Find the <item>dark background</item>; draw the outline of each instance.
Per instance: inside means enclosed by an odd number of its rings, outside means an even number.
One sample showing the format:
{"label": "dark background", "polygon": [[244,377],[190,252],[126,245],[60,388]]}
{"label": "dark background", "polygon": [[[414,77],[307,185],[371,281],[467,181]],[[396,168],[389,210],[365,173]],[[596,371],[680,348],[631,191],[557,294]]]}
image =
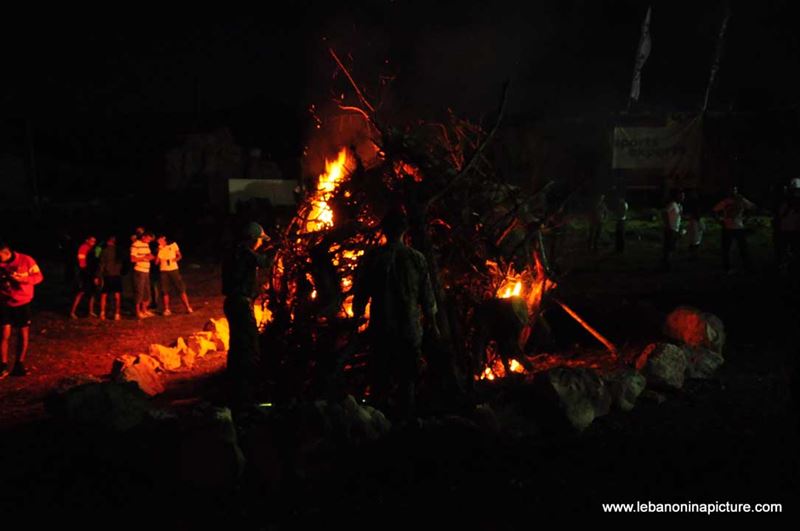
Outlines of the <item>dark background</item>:
{"label": "dark background", "polygon": [[[503,81],[512,80],[507,121],[527,124],[605,116],[625,110],[641,25],[648,5],[652,5],[652,51],[644,69],[639,109],[649,112],[696,111],[701,107],[722,17],[727,6],[732,12],[725,50],[710,110],[746,117],[736,122],[737,150],[761,143],[761,150],[732,160],[749,159],[745,168],[730,170],[740,179],[763,179],[764,173],[792,176],[798,162],[789,138],[798,138],[796,67],[799,48],[788,1],[760,2],[589,1],[585,0],[427,2],[418,0],[363,0],[334,2],[296,1],[252,10],[225,8],[176,10],[149,6],[61,11],[48,8],[6,13],[0,31],[3,79],[0,85],[0,153],[31,171],[34,162],[40,195],[52,203],[97,201],[109,205],[113,201],[153,203],[162,190],[166,152],[187,135],[230,128],[236,143],[244,149],[260,148],[264,158],[277,164],[285,178],[298,178],[305,145],[315,122],[308,108],[322,108],[336,96],[354,104],[353,93],[327,52],[333,46],[373,101],[383,100],[383,112],[400,123],[440,117],[448,109],[486,125],[497,108]],[[589,173],[603,165],[589,156]]]}

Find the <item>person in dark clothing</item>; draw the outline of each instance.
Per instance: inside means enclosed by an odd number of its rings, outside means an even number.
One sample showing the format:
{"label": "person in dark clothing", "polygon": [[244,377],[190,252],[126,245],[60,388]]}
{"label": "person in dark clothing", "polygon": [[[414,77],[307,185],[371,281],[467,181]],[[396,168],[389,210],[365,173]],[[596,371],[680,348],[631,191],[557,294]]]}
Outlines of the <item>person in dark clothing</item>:
{"label": "person in dark clothing", "polygon": [[231,388],[230,398],[232,408],[240,408],[253,400],[253,376],[260,358],[259,341],[257,323],[254,312],[254,299],[258,294],[257,269],[270,267],[272,260],[271,254],[256,252],[263,248],[268,239],[262,227],[256,223],[248,223],[240,242],[224,260],[222,266],[222,290],[225,297],[223,309],[229,325],[230,339],[226,370]]}
{"label": "person in dark clothing", "polygon": [[611,200],[611,212],[615,220],[615,253],[623,253],[625,248],[625,223],[627,219],[628,205],[622,190],[614,189],[614,193]]}
{"label": "person in dark clothing", "polygon": [[367,302],[371,300],[368,336],[371,347],[371,396],[378,406],[386,406],[393,394],[392,387],[397,386],[397,409],[400,417],[409,418],[413,413],[416,381],[423,337],[423,319],[435,337],[439,335],[435,319],[437,307],[425,258],[421,253],[405,245],[402,238],[408,227],[405,214],[399,210],[393,210],[383,218],[382,229],[387,239],[386,245],[373,249],[365,255],[356,275],[354,286],[353,314],[357,320],[364,315]]}
{"label": "person in dark clothing", "polygon": [[595,199],[588,215],[589,230],[588,245],[590,252],[595,253],[599,250],[600,241],[602,234],[603,226],[608,217],[609,211],[608,207],[606,203],[604,194],[600,194]]}
{"label": "person in dark clothing", "polygon": [[121,309],[122,275],[123,262],[122,257],[118,252],[116,245],[116,236],[112,236],[107,239],[106,244],[100,255],[97,275],[101,292],[100,299],[100,320],[106,319],[106,311],[107,299],[109,294],[113,295],[114,301],[114,320],[121,320]]}
{"label": "person in dark clothing", "polygon": [[71,307],[70,318],[74,319],[78,318],[76,313],[78,306],[84,295],[88,297],[89,302],[88,317],[97,317],[94,311],[95,298],[98,282],[96,274],[97,270],[97,262],[95,252],[95,246],[97,242],[95,236],[88,236],[77,250],[77,261],[79,272],[80,285]]}

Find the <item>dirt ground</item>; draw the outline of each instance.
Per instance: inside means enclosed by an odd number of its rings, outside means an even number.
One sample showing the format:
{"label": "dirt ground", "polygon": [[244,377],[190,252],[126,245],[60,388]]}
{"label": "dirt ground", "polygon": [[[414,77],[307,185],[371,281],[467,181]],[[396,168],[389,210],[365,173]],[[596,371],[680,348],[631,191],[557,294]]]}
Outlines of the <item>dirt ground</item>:
{"label": "dirt ground", "polygon": [[[57,265],[44,263],[42,267],[47,280],[37,290],[28,357],[26,364],[29,374],[23,378],[9,377],[0,382],[0,425],[5,427],[40,419],[44,416],[43,399],[62,379],[82,375],[104,378],[109,374],[115,357],[125,354],[146,353],[149,345],[155,343],[169,345],[178,338],[201,330],[209,318],[218,318],[223,315],[218,268],[211,266],[186,266],[183,272],[194,313],[187,314],[179,301],[171,300],[173,315],[166,317],[160,315],[139,321],[134,317],[127,282],[125,288],[122,321],[87,318],[88,304],[82,300],[78,320],[67,319],[72,293],[69,286],[60,281],[62,276]],[[185,388],[184,381],[201,380],[206,376],[219,371],[224,367],[225,353],[211,353],[199,360],[194,369],[165,374],[165,384],[171,391]],[[14,360],[15,337],[10,350],[10,363]]]}
{"label": "dirt ground", "polygon": [[[551,518],[604,517],[601,502],[693,502],[782,503],[785,517],[797,512],[800,470],[797,406],[798,322],[800,307],[796,280],[776,272],[765,232],[753,236],[754,272],[721,272],[718,241],[711,235],[699,261],[689,261],[685,248],[678,251],[670,273],[659,272],[660,242],[650,227],[640,226],[633,230],[624,256],[612,253],[610,233],[598,255],[587,254],[582,233],[571,234],[561,263],[558,296],[625,351],[662,339],[660,327],[666,312],[683,303],[720,315],[726,326],[725,364],[714,379],[688,382],[682,391],[664,394],[665,402],[641,399],[632,413],[614,412],[598,419],[583,433],[551,436],[510,429],[494,437],[459,427],[436,430],[397,430],[378,443],[332,457],[319,477],[287,476],[276,490],[190,493],[177,481],[154,480],[140,469],[160,466],[160,450],[119,439],[114,445],[73,434],[43,418],[39,399],[63,376],[76,373],[105,374],[117,354],[142,351],[151,342],[168,342],[199,329],[208,318],[221,315],[215,269],[206,267],[185,272],[197,313],[122,323],[64,319],[66,295],[40,290],[42,303],[35,319],[30,365],[36,370],[29,378],[0,381],[0,436],[6,445],[0,461],[13,494],[2,497],[3,508],[32,511],[43,505],[71,517],[124,515],[151,523],[154,499],[160,505],[158,523],[181,528],[204,528],[214,522],[254,529],[307,527],[315,523],[346,523],[351,527],[392,527],[423,522],[427,514],[466,529],[529,529]],[[598,344],[555,308],[547,312],[561,351],[571,357]],[[194,372],[171,375],[166,400],[184,400],[198,393],[194,382],[220,369],[224,360],[218,354],[202,361]],[[498,410],[499,421],[515,425]],[[69,442],[52,443],[62,436]]]}

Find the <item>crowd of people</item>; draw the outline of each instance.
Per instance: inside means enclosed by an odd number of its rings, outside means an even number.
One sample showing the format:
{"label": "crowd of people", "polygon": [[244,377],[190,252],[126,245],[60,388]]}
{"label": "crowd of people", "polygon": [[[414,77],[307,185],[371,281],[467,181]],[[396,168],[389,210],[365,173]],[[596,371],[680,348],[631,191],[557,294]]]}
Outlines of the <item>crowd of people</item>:
{"label": "crowd of people", "polygon": [[[704,214],[711,215],[721,223],[721,265],[726,272],[734,271],[731,255],[734,244],[738,250],[742,267],[746,272],[752,269],[747,237],[746,216],[757,209],[756,205],[741,194],[736,186],[730,188],[728,194],[708,211],[704,213],[696,193],[689,196],[682,190],[674,190],[661,211],[663,230],[661,268],[667,272],[671,269],[672,257],[680,242],[685,242],[690,260],[697,260],[708,228],[704,219]],[[772,225],[777,264],[781,270],[785,270],[798,260],[800,239],[800,178],[795,178],[782,188],[772,207]],[[593,253],[597,252],[604,225],[611,218],[615,224],[615,252],[622,253],[625,248],[625,223],[627,219],[628,205],[620,191],[614,190],[610,200],[604,194],[596,196],[588,213],[588,250]]]}
{"label": "crowd of people", "polygon": [[[177,243],[168,239],[164,234],[157,235],[140,227],[131,237],[129,252],[119,249],[116,236],[109,236],[102,245],[98,245],[96,237],[90,234],[78,248],[75,260],[78,271],[78,287],[69,314],[70,318],[77,319],[81,302],[84,298],[88,300],[87,316],[92,318],[120,320],[124,276],[130,277],[136,319],[143,319],[155,316],[154,309],[164,317],[172,314],[170,296],[175,295],[180,299],[187,313],[193,312],[179,268],[182,255]],[[99,297],[99,314],[95,312],[96,302]]]}

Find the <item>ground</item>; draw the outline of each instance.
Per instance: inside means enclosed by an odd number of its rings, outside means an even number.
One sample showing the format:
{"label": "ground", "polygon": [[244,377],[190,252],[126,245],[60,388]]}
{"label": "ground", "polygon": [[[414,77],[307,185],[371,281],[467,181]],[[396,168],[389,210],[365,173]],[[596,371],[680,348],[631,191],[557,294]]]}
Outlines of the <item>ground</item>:
{"label": "ground", "polygon": [[[10,377],[0,382],[0,426],[7,426],[39,419],[44,415],[43,398],[64,378],[81,375],[105,377],[109,374],[115,357],[125,354],[146,353],[149,345],[153,343],[169,345],[178,338],[201,330],[209,318],[218,318],[223,315],[218,269],[212,266],[186,266],[183,275],[189,287],[194,313],[186,315],[179,301],[171,301],[172,315],[168,317],[158,316],[143,320],[136,320],[126,300],[122,321],[104,320],[85,317],[88,312],[86,302],[81,303],[78,320],[67,319],[67,311],[72,293],[69,286],[59,281],[61,276],[58,266],[45,263],[42,267],[47,279],[38,290],[35,304],[37,309],[32,325],[28,360],[26,366],[31,373],[23,378]],[[181,382],[202,378],[224,367],[224,353],[210,353],[207,357],[200,359],[193,369],[164,375],[169,389],[181,389]],[[14,343],[9,358],[14,359]]]}
{"label": "ground", "polygon": [[[308,462],[286,465],[305,472],[286,475],[278,488],[265,492],[245,487],[235,492],[198,492],[185,488],[175,476],[150,473],[165,468],[166,447],[120,437],[90,437],[44,417],[38,401],[61,376],[74,373],[106,374],[115,355],[143,350],[151,341],[168,342],[199,329],[207,318],[221,314],[212,266],[187,272],[197,314],[119,323],[63,319],[63,297],[43,304],[36,317],[30,364],[37,370],[29,379],[0,381],[2,457],[10,493],[2,498],[4,509],[32,511],[46,505],[52,513],[118,515],[148,521],[158,503],[160,525],[203,528],[216,519],[245,528],[301,527],[316,522],[350,522],[350,526],[389,527],[408,521],[420,525],[428,513],[468,528],[531,528],[544,518],[582,516],[603,518],[602,502],[688,502],[783,503],[783,513],[794,514],[798,497],[797,339],[798,299],[795,282],[774,270],[767,227],[760,222],[752,236],[755,272],[725,274],[720,268],[718,232],[709,234],[700,262],[690,262],[682,244],[670,273],[658,272],[660,252],[657,224],[643,219],[632,224],[626,255],[614,255],[609,234],[599,255],[585,254],[581,230],[573,231],[561,268],[558,295],[624,350],[634,350],[660,337],[663,315],[679,304],[692,305],[722,317],[728,334],[724,366],[715,379],[689,382],[680,392],[667,393],[663,403],[641,399],[632,413],[614,412],[598,419],[583,433],[546,433],[536,428],[536,418],[515,419],[498,408],[497,416],[507,429],[491,436],[447,419],[437,429],[398,429],[377,443],[338,453],[311,475]],[[199,390],[192,382],[222,367],[220,355],[205,360],[194,373],[169,376],[170,390],[160,404],[193,399]],[[593,339],[553,309],[551,322],[566,356],[597,347]],[[41,299],[50,298],[43,286]]]}

